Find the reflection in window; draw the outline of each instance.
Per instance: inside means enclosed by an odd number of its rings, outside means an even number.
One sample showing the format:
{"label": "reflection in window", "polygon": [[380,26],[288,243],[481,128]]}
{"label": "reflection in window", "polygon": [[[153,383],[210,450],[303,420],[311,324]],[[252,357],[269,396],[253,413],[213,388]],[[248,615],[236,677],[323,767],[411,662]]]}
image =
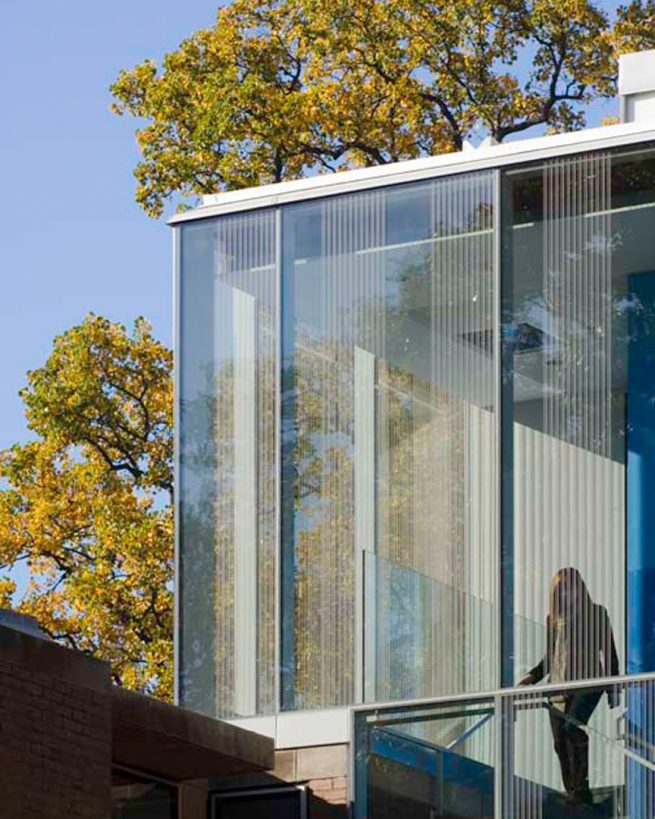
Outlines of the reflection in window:
{"label": "reflection in window", "polygon": [[282,464],[282,689],[285,708],[304,708],[348,703],[358,699],[424,695],[488,686],[493,682],[495,618],[486,616],[495,599],[496,532],[494,391],[494,355],[491,342],[494,302],[492,176],[481,174],[291,206],[283,213]]}
{"label": "reflection in window", "polygon": [[[588,153],[506,173],[505,199],[503,352],[505,405],[513,420],[513,439],[504,442],[505,474],[510,478],[504,490],[513,508],[511,539],[513,586],[513,681],[525,674],[542,656],[561,671],[551,682],[655,669],[654,625],[655,521],[652,499],[655,486],[654,398],[655,332],[655,151]],[[553,624],[551,578],[564,568],[585,580],[594,614],[588,628],[577,625],[566,639],[566,627]],[[561,767],[563,786],[573,800],[591,801],[589,786],[621,774],[615,758],[603,745],[592,750],[592,763]],[[516,740],[516,774],[535,778],[527,752],[537,735],[548,737],[552,730],[560,758],[565,753],[561,715],[550,716],[541,708],[522,721]],[[597,691],[592,707],[582,706],[580,723],[611,737],[617,720]],[[542,342],[527,346],[521,342],[528,324]],[[593,647],[601,636],[606,641],[597,663]],[[614,655],[609,627],[611,621],[618,657]],[[581,770],[592,765],[589,783]],[[550,743],[543,755],[553,757]]]}
{"label": "reflection in window", "polygon": [[182,233],[181,262],[181,311],[182,361],[180,369],[180,478],[181,698],[185,706],[217,716],[247,716],[276,710],[277,503],[277,291],[275,261],[275,213],[268,210],[192,225]]}
{"label": "reflection in window", "polygon": [[119,769],[112,769],[112,819],[177,819],[177,787],[154,780],[145,775],[137,774]]}
{"label": "reflection in window", "polygon": [[[498,684],[498,576],[503,574],[503,684],[513,683],[533,666],[545,652],[549,581],[558,569],[569,566],[582,573],[594,601],[605,608],[614,628],[620,671],[655,670],[655,441],[655,378],[655,152],[635,150],[589,153],[503,171],[502,214],[493,213],[495,173],[466,174],[191,222],[181,228],[180,359],[180,695],[184,705],[213,715],[233,716],[486,689]],[[499,561],[498,446],[503,442],[503,556]],[[502,242],[502,288],[497,288],[497,243]]]}

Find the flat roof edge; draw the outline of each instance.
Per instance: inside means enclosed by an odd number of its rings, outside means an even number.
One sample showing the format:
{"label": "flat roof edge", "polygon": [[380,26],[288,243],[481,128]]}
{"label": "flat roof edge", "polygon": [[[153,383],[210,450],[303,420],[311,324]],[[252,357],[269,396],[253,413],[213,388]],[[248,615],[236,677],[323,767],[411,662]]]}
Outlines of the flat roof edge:
{"label": "flat roof edge", "polygon": [[607,126],[567,133],[519,140],[494,146],[438,155],[382,165],[310,177],[204,196],[202,204],[194,209],[174,215],[167,222],[172,225],[190,221],[286,204],[391,185],[462,173],[486,170],[573,154],[580,152],[627,146],[655,139],[655,123],[638,122]]}

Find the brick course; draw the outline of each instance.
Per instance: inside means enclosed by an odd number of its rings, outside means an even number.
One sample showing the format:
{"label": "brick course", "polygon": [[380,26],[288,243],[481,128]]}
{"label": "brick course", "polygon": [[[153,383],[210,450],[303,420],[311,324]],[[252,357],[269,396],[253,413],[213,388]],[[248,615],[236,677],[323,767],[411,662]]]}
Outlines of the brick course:
{"label": "brick course", "polygon": [[0,626],[0,819],[108,819],[110,812],[111,722],[109,692],[110,679],[108,665],[42,640]]}
{"label": "brick course", "polygon": [[320,746],[282,749],[275,752],[275,765],[269,772],[262,774],[231,776],[212,776],[208,784],[209,790],[213,792],[280,786],[287,784],[305,785],[310,792],[310,819],[347,819],[349,812],[347,788],[348,760],[348,746],[344,744]]}
{"label": "brick course", "polygon": [[142,769],[172,782],[192,779],[179,790],[184,819],[206,819],[207,779],[210,773],[224,771],[239,778],[268,770],[274,763],[273,740],[111,685],[109,665],[30,633],[0,624],[0,819],[109,819],[111,808],[111,765],[136,772]]}
{"label": "brick course", "polygon": [[312,793],[311,815],[317,819],[332,817],[347,817],[347,745],[332,745],[284,750],[276,752],[276,766],[272,773],[280,780],[306,784]]}

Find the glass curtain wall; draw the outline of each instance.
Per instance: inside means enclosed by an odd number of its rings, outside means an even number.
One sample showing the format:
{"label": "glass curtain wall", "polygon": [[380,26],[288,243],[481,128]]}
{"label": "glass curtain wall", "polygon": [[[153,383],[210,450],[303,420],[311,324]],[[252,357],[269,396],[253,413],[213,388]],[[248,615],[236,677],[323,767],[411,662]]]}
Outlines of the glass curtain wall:
{"label": "glass curtain wall", "polygon": [[[497,373],[493,327],[497,294],[494,246],[494,174],[482,173],[462,176],[192,223],[181,230],[180,275],[180,693],[184,705],[212,714],[234,716],[306,708],[491,687],[495,684],[497,661]],[[276,219],[281,219],[282,247],[276,245]]]}
{"label": "glass curtain wall", "polygon": [[477,174],[329,199],[290,207],[283,212],[282,333],[282,678],[283,708],[306,708],[485,687],[494,684],[495,622],[490,612],[496,601],[497,530],[496,503],[495,359],[493,349],[494,286],[493,175]]}
{"label": "glass curtain wall", "polygon": [[180,700],[186,706],[207,713],[231,717],[276,711],[277,670],[277,431],[278,327],[275,212],[265,211],[193,224],[182,231],[181,255],[180,330],[182,341],[180,372],[180,544]]}
{"label": "glass curtain wall", "polygon": [[[655,669],[653,649],[643,645],[654,624],[652,596],[653,528],[644,494],[655,487],[650,478],[654,387],[652,338],[655,331],[653,207],[655,203],[655,154],[650,151],[588,153],[506,173],[504,196],[505,240],[504,271],[504,385],[507,413],[513,423],[512,437],[503,444],[511,478],[505,489],[512,507],[511,543],[515,624],[513,639],[515,681],[544,658],[546,664],[537,672],[572,679]],[[560,633],[555,619],[567,620],[568,640],[574,643],[569,661],[561,664],[552,656]],[[626,622],[626,581],[630,597],[629,614],[632,624]],[[626,626],[630,626],[632,637],[626,654]]]}
{"label": "glass curtain wall", "polygon": [[[550,678],[554,681],[655,669],[655,313],[655,154],[650,147],[565,157],[502,171],[502,214],[494,213],[496,172],[481,172],[383,188],[189,223],[180,230],[179,483],[180,523],[180,693],[183,704],[209,714],[237,716],[473,691]],[[497,247],[502,240],[502,286],[498,292]]]}

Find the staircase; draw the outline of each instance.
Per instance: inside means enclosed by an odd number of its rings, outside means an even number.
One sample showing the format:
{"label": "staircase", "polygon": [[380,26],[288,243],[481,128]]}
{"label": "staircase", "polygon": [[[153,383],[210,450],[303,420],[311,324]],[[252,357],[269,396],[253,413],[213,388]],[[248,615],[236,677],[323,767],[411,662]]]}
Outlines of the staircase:
{"label": "staircase", "polygon": [[[376,728],[372,752],[379,762],[370,766],[369,819],[491,819],[494,815],[494,768],[461,755],[452,749],[457,743],[450,743],[448,748],[413,737],[395,728]],[[540,819],[591,819],[595,817],[614,817],[624,819],[625,789],[598,788],[593,792],[594,806],[569,804],[564,793],[514,776],[514,793],[513,812],[516,817]]]}

